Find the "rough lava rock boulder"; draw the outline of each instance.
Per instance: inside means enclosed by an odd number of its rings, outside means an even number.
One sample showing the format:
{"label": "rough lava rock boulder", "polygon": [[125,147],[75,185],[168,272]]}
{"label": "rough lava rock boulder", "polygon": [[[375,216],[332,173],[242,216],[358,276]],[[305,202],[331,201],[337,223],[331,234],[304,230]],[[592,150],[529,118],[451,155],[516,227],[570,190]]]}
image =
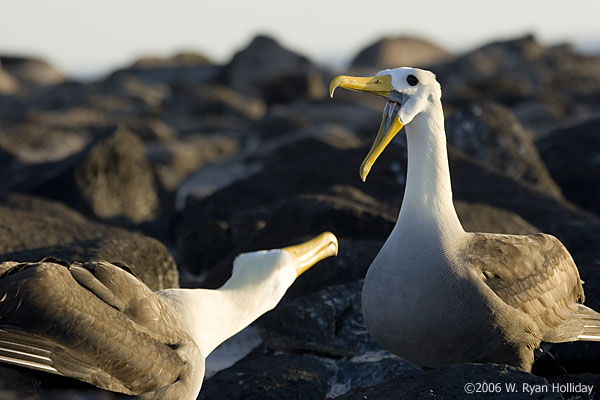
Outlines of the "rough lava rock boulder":
{"label": "rough lava rock boulder", "polygon": [[539,233],[540,230],[515,213],[485,204],[479,203],[473,203],[456,200],[454,202],[457,213],[464,229],[468,232],[482,232],[512,234],[530,234]]}
{"label": "rough lava rock boulder", "polygon": [[146,145],[146,152],[148,159],[156,173],[161,188],[169,192],[175,192],[181,183],[189,174],[210,162],[214,162],[238,151],[240,147],[240,140],[223,135],[195,135],[188,137],[151,142]]}
{"label": "rough lava rock boulder", "polygon": [[414,37],[396,37],[394,38],[384,38],[379,40],[360,51],[351,62],[351,67],[354,68],[378,70],[403,66],[419,67],[422,68],[432,65],[446,62],[454,58],[452,53],[429,41]]}
{"label": "rough lava rock boulder", "polygon": [[538,149],[551,174],[561,187],[566,198],[572,201],[581,207],[600,215],[600,118],[596,117],[572,126],[558,129],[537,142]]}
{"label": "rough lava rock boulder", "polygon": [[50,256],[71,261],[89,261],[100,260],[124,262],[129,265],[142,281],[154,290],[179,286],[177,266],[166,247],[158,241],[139,234],[89,221],[84,216],[60,203],[23,194],[5,193],[0,195],[0,261],[23,261],[34,262]]}
{"label": "rough lava rock boulder", "polygon": [[16,92],[18,88],[18,83],[16,79],[9,73],[2,68],[0,63],[0,95],[5,95],[12,94]]}
{"label": "rough lava rock boulder", "polygon": [[231,61],[223,67],[222,78],[225,83],[235,90],[245,94],[261,97],[265,96],[271,102],[287,102],[303,96],[312,97],[322,97],[327,93],[323,82],[315,66],[305,57],[283,47],[273,39],[259,34],[247,47],[235,54]]}
{"label": "rough lava rock boulder", "polygon": [[480,102],[457,110],[445,121],[446,131],[448,142],[469,155],[483,162],[489,167],[499,170],[512,177],[529,183],[552,196],[561,198],[561,190],[552,179],[537,151],[531,134],[525,130],[509,109],[496,103]]}
{"label": "rough lava rock boulder", "polygon": [[247,135],[252,125],[264,115],[266,107],[262,99],[242,94],[223,85],[192,85],[188,84],[182,85],[177,84],[172,86],[172,94],[163,102],[165,121],[182,135],[186,136],[200,132],[213,133],[238,132],[242,135]]}
{"label": "rough lava rock boulder", "polygon": [[368,333],[362,320],[361,309],[361,296],[363,280],[341,285],[332,285],[320,291],[289,300],[284,299],[277,309],[270,313],[265,315],[257,322],[266,344],[273,349],[297,352],[309,352],[327,357],[346,358],[363,355],[370,353],[380,353],[384,350],[375,343]]}
{"label": "rough lava rock boulder", "polygon": [[[153,171],[146,157],[144,146],[137,136],[124,128],[118,128],[75,156],[52,164],[48,173],[49,179],[42,181],[36,187],[23,187],[33,193],[62,201],[74,208],[90,216],[103,220],[112,220],[139,223],[153,219],[156,215],[158,207],[158,193]],[[31,185],[30,181],[24,181],[22,185]]]}
{"label": "rough lava rock boulder", "polygon": [[546,133],[551,127],[569,120],[576,120],[583,116],[596,112],[599,102],[597,94],[600,89],[600,56],[580,53],[571,46],[559,46],[547,47],[538,42],[534,36],[526,35],[513,39],[490,43],[463,55],[454,60],[434,66],[433,70],[438,76],[438,81],[442,84],[446,109],[455,104],[485,100],[498,102],[512,108],[521,122],[527,127],[540,134]]}
{"label": "rough lava rock boulder", "polygon": [[[562,400],[563,396],[559,392],[551,393],[549,382],[545,379],[503,365],[487,364],[464,364],[444,367],[425,372],[420,372],[389,381],[379,385],[368,388],[355,388],[343,395],[335,398],[336,400],[395,399],[406,399],[423,400],[428,399],[453,400],[459,398],[485,399],[512,400],[518,398],[527,398],[539,400]],[[491,393],[487,391],[468,393],[471,389],[477,390],[477,383],[483,384],[484,382],[492,385],[499,384],[499,391]],[[523,391],[524,387],[534,388],[541,387],[548,387],[547,392],[539,393],[531,393]],[[515,391],[511,393],[507,388],[514,384]]]}
{"label": "rough lava rock boulder", "polygon": [[0,55],[0,66],[18,80],[19,83],[25,86],[41,86],[54,85],[65,81],[65,76],[55,68],[46,62],[40,59],[27,57],[4,55]]}
{"label": "rough lava rock boulder", "polygon": [[170,57],[149,56],[141,58],[136,61],[128,68],[115,71],[112,76],[131,74],[146,82],[172,84],[192,84],[197,85],[201,84],[216,83],[221,67],[211,62],[209,58],[203,54],[192,52],[183,52]]}
{"label": "rough lava rock boulder", "polygon": [[335,373],[332,367],[311,356],[283,354],[274,354],[268,348],[260,347],[247,357],[227,370],[218,373],[203,384],[199,399],[222,400],[293,400],[324,399],[328,393],[329,385],[329,380],[333,378]]}

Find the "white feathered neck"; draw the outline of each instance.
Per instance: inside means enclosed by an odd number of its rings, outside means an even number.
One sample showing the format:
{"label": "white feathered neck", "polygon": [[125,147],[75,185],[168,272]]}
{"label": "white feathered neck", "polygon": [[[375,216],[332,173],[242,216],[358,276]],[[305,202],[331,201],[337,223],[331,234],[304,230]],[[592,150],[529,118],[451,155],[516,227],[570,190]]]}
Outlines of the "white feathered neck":
{"label": "white feathered neck", "polygon": [[438,237],[443,240],[448,239],[453,239],[465,233],[457,216],[453,203],[444,124],[444,116],[440,99],[432,96],[429,100],[429,106],[405,126],[408,146],[408,169],[404,197],[397,224],[407,226],[417,231],[426,231],[428,237]]}

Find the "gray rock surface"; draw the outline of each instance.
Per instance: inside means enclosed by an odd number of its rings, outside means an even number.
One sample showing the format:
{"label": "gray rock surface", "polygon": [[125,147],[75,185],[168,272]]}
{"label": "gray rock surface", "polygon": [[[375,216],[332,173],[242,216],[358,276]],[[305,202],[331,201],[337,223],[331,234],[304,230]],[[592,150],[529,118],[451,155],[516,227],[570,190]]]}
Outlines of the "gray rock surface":
{"label": "gray rock surface", "polygon": [[[136,135],[122,128],[117,128],[114,132],[104,137],[101,141],[76,155],[66,162],[58,162],[52,166],[54,170],[49,172],[52,176],[38,185],[28,188],[31,192],[62,201],[86,214],[102,220],[121,219],[135,223],[147,221],[156,216],[158,205],[158,195],[154,174],[146,157],[143,144]],[[30,181],[22,184],[29,185]]]}
{"label": "gray rock surface", "polygon": [[107,226],[88,220],[77,212],[59,203],[26,195],[14,194],[0,194],[0,261],[38,261],[46,257],[51,256],[71,261],[90,261],[95,260],[118,261],[128,264],[142,281],[155,290],[172,287],[178,287],[178,273],[177,268],[166,247],[158,241],[127,230]]}
{"label": "gray rock surface", "polygon": [[[387,382],[383,384],[368,388],[356,388],[345,394],[336,398],[338,400],[355,400],[412,399],[418,400],[435,398],[445,400],[461,398],[484,399],[492,398],[506,400],[529,398],[542,400],[557,399],[563,399],[561,393],[553,393],[547,380],[502,365],[486,364],[479,365],[473,364],[464,364],[444,367],[426,372],[417,373]],[[489,393],[488,385],[483,391],[467,394],[464,389],[468,383],[492,384],[493,389],[495,384],[499,384],[498,392]],[[530,394],[523,389],[529,387],[547,387],[547,392]],[[515,384],[515,391],[510,393],[506,385]],[[475,390],[478,386],[472,386]],[[471,389],[470,385],[467,390]]]}
{"label": "gray rock surface", "polygon": [[448,51],[429,41],[417,37],[401,36],[399,37],[387,37],[379,40],[360,51],[351,62],[351,66],[355,68],[370,69],[378,70],[403,66],[407,66],[423,68],[451,60],[455,57]]}
{"label": "gray rock surface", "polygon": [[491,100],[511,107],[525,126],[541,135],[547,132],[557,124],[570,120],[577,120],[582,117],[596,112],[598,101],[597,94],[600,87],[600,56],[580,54],[572,46],[566,45],[549,47],[543,46],[532,34],[513,39],[493,42],[471,51],[451,61],[432,67],[443,87],[446,108],[452,105],[467,102]]}
{"label": "gray rock surface", "polygon": [[55,68],[41,59],[17,56],[5,55],[0,55],[0,63],[1,67],[17,79],[19,83],[28,86],[40,86],[53,85],[65,81],[65,76]]}
{"label": "gray rock surface", "polygon": [[525,130],[509,109],[498,104],[486,102],[480,102],[457,110],[445,121],[446,131],[448,142],[469,155],[481,161],[489,167],[503,172],[510,176],[527,182],[554,197],[561,198],[561,190],[553,180],[537,152],[532,135]]}
{"label": "gray rock surface", "polygon": [[182,52],[171,57],[151,56],[141,58],[137,60],[128,68],[115,71],[111,76],[128,75],[133,75],[146,82],[169,84],[192,84],[196,85],[201,84],[216,83],[221,67],[212,63],[208,57],[202,54],[193,52]]}
{"label": "gray rock surface", "polygon": [[326,94],[326,90],[316,69],[307,58],[283,47],[276,41],[268,36],[257,35],[248,46],[235,54],[229,63],[223,67],[222,78],[224,82],[235,90],[246,94],[260,97],[264,96],[270,102],[285,102],[302,96],[315,97],[322,97]]}
{"label": "gray rock surface", "polygon": [[18,88],[18,83],[16,79],[6,71],[0,66],[0,94],[11,94],[15,92]]}
{"label": "gray rock surface", "polygon": [[600,215],[600,161],[600,118],[596,117],[572,126],[558,129],[537,142],[537,146],[544,161],[548,167],[550,173],[562,189],[565,197],[582,207]]}

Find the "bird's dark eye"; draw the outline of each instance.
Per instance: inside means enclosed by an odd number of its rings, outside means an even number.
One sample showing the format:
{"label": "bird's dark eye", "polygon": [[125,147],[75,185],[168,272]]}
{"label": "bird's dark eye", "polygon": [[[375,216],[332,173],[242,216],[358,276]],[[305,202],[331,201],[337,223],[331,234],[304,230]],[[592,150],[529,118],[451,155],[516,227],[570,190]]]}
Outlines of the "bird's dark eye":
{"label": "bird's dark eye", "polygon": [[409,85],[413,86],[417,85],[419,81],[418,80],[414,75],[408,75],[406,79]]}

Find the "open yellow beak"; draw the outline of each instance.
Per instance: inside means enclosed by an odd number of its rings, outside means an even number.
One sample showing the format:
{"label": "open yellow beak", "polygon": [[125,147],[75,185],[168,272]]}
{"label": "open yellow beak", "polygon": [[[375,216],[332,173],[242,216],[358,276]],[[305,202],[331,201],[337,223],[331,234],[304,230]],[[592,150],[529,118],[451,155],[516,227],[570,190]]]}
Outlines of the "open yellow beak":
{"label": "open yellow beak", "polygon": [[308,241],[294,246],[285,247],[281,250],[287,251],[290,255],[296,268],[297,277],[320,261],[331,256],[337,255],[338,249],[338,241],[335,235],[330,232],[325,232]]}
{"label": "open yellow beak", "polygon": [[387,96],[392,89],[393,89],[390,75],[386,75],[371,77],[356,77],[340,75],[333,79],[330,84],[330,97],[333,97],[336,88],[340,87],[353,90],[370,92],[370,93],[382,96]]}
{"label": "open yellow beak", "polygon": [[[394,137],[401,130],[403,126],[397,115],[399,108],[398,104],[388,102],[384,110],[381,124],[376,138],[370,150],[362,163],[359,171],[361,178],[364,182],[373,165],[379,156]],[[354,77],[341,75],[334,78],[330,85],[330,96],[333,97],[334,92],[337,87],[366,92],[387,98],[389,94],[393,89],[390,75],[386,75],[371,77]]]}

